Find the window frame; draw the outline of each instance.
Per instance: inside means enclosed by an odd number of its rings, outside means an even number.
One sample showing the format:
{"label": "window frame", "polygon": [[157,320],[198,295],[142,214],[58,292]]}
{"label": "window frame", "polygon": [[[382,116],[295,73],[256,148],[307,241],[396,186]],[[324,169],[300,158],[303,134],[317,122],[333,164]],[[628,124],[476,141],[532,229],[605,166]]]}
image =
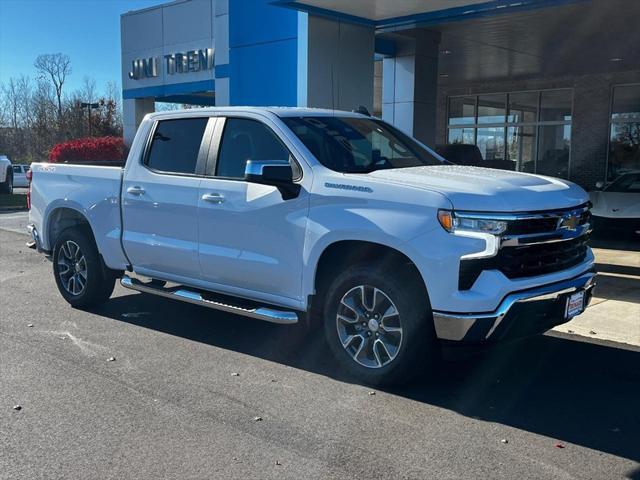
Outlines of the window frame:
{"label": "window frame", "polygon": [[[217,117],[208,116],[192,116],[165,118],[156,119],[151,127],[150,132],[146,140],[145,146],[140,163],[143,168],[155,174],[173,176],[199,178],[205,176],[206,165],[209,147],[215,125],[217,122]],[[176,172],[160,170],[150,167],[148,163],[152,145],[155,134],[160,123],[164,121],[187,120],[195,120],[199,119],[207,119],[197,156],[195,172],[193,173]]]}
{"label": "window frame", "polygon": [[[482,92],[447,96],[445,122],[446,120],[446,144],[449,140],[451,130],[473,129],[473,144],[477,146],[479,129],[494,128],[502,128],[504,143],[504,161],[508,161],[507,155],[508,149],[507,144],[509,127],[533,127],[535,131],[535,139],[536,145],[534,165],[534,174],[538,168],[538,156],[540,152],[540,127],[549,126],[569,126],[573,129],[573,119],[575,103],[574,90],[571,86],[554,88],[535,89],[492,92]],[[571,120],[541,121],[541,105],[543,92],[556,91],[565,90],[571,94]],[[509,122],[510,94],[537,93],[537,108],[535,121],[523,122]],[[494,94],[506,94],[505,113],[505,121],[493,123],[478,123],[479,96]],[[450,104],[451,98],[460,97],[471,97],[475,97],[475,115],[473,123],[465,124],[449,124]],[[572,139],[569,148],[569,156],[567,168],[567,180],[572,177]],[[516,162],[516,171],[522,171],[520,162]],[[571,140],[573,137],[573,131],[571,132]]]}
{"label": "window frame", "polygon": [[257,122],[269,130],[282,145],[289,154],[289,161],[293,161],[296,164],[299,175],[293,177],[293,183],[300,183],[304,176],[304,170],[283,136],[279,135],[270,125],[260,119],[250,116],[230,114],[217,117],[217,121],[213,129],[203,176],[207,178],[218,179],[232,181],[239,181],[249,183],[245,178],[221,176],[216,175],[222,140],[228,119],[237,119]]}

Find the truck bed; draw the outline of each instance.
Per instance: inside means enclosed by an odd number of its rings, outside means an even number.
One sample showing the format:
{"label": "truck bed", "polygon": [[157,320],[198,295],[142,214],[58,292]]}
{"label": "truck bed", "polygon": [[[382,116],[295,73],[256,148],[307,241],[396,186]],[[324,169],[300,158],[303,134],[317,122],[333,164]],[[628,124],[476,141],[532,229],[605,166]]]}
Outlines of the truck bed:
{"label": "truck bed", "polygon": [[[120,206],[120,194],[123,168],[119,166],[105,166],[43,163],[33,163],[32,172],[30,223],[37,231],[42,249],[49,252],[53,247],[48,239],[53,228],[62,228],[66,216],[73,215],[73,211],[80,213],[89,220],[99,250],[110,268],[121,269],[127,264],[120,242],[121,229]],[[43,219],[48,219],[45,225]]]}

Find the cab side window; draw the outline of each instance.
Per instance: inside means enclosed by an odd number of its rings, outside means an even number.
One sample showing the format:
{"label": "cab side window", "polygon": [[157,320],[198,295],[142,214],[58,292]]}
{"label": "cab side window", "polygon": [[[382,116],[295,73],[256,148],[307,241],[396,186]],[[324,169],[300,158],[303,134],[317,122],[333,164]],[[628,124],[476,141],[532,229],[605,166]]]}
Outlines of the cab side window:
{"label": "cab side window", "polygon": [[200,149],[208,118],[187,118],[183,119],[165,120],[159,121],[154,132],[150,149],[145,163],[151,169],[162,172],[185,174],[195,174]]}
{"label": "cab side window", "polygon": [[294,178],[296,178],[296,172],[297,164],[290,158],[290,154],[287,148],[271,129],[264,124],[255,120],[239,118],[227,118],[219,150],[216,171],[216,177],[243,179],[247,160],[286,160],[290,161],[294,170]]}

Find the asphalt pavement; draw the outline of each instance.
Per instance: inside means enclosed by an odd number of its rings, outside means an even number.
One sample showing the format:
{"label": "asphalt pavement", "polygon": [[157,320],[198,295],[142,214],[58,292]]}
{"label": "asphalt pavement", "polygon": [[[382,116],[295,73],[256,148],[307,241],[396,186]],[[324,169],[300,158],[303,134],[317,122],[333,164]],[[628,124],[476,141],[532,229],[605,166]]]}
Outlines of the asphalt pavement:
{"label": "asphalt pavement", "polygon": [[68,478],[73,479],[209,479],[213,478],[308,479],[348,478],[389,479],[531,478],[640,479],[640,347],[555,332],[473,358],[444,365],[436,378],[422,378],[412,386],[383,391],[348,382],[332,362],[320,337],[299,326],[274,325],[116,288],[113,299],[99,308],[88,311],[70,308],[57,293],[49,261],[25,247],[26,234],[20,233],[22,218],[0,215],[0,479]]}

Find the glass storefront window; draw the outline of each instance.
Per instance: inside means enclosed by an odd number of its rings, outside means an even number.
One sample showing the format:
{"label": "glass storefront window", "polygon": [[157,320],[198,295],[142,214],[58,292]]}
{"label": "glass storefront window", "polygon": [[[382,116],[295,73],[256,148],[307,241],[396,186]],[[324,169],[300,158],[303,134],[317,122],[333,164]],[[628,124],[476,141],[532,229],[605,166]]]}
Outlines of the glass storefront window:
{"label": "glass storefront window", "polygon": [[[573,90],[569,89],[514,92],[506,94],[484,94],[476,96],[449,97],[450,106],[447,139],[448,143],[460,143],[477,145],[487,166],[568,178],[569,172]],[[628,141],[625,147],[624,159],[618,162],[624,164],[637,162],[638,149],[636,140],[635,147],[629,148]],[[621,105],[636,105],[628,100],[628,93],[625,100],[621,101]],[[466,117],[461,113],[466,108]],[[623,142],[618,138],[616,145]],[[472,113],[477,113],[475,119]],[[640,117],[637,122],[640,127]],[[637,160],[630,160],[631,156]]]}
{"label": "glass storefront window", "polygon": [[621,175],[636,170],[640,170],[640,85],[614,86],[613,93],[607,176],[607,180],[613,181]]}
{"label": "glass storefront window", "polygon": [[613,123],[611,126],[608,169],[608,180],[612,181],[622,174],[634,170],[640,170],[640,122],[635,122]]}
{"label": "glass storefront window", "polygon": [[480,95],[478,98],[478,123],[484,124],[503,123],[505,122],[506,107],[506,94],[491,94],[489,95]]}
{"label": "glass storefront window", "polygon": [[568,89],[561,90],[541,91],[540,110],[540,121],[570,121],[572,113],[572,90]]}
{"label": "glass storefront window", "polygon": [[632,119],[640,121],[640,85],[625,85],[623,86],[616,86],[613,92],[612,115],[612,120],[628,119]]}
{"label": "glass storefront window", "polygon": [[490,128],[478,128],[476,144],[481,152],[482,156],[485,161],[492,161],[504,159],[504,128],[500,127],[496,128],[492,127]]}
{"label": "glass storefront window", "polygon": [[449,125],[464,125],[475,124],[476,97],[451,97],[449,103]]}
{"label": "glass storefront window", "polygon": [[457,128],[453,129],[453,128],[449,130],[447,143],[452,144],[474,144],[475,142],[474,134],[475,132],[473,128],[467,128],[459,129]]}
{"label": "glass storefront window", "polygon": [[507,130],[507,159],[512,161],[516,164],[514,170],[522,171],[532,173],[535,171],[536,148],[536,126],[524,126],[522,127],[509,127]]}
{"label": "glass storefront window", "polygon": [[539,96],[539,92],[521,92],[519,93],[513,93],[509,94],[509,112],[507,121],[510,123],[532,123],[537,121],[538,104]]}
{"label": "glass storefront window", "polygon": [[571,127],[568,125],[547,125],[539,127],[538,158],[536,168],[536,173],[554,177],[567,178],[569,162],[571,133]]}

